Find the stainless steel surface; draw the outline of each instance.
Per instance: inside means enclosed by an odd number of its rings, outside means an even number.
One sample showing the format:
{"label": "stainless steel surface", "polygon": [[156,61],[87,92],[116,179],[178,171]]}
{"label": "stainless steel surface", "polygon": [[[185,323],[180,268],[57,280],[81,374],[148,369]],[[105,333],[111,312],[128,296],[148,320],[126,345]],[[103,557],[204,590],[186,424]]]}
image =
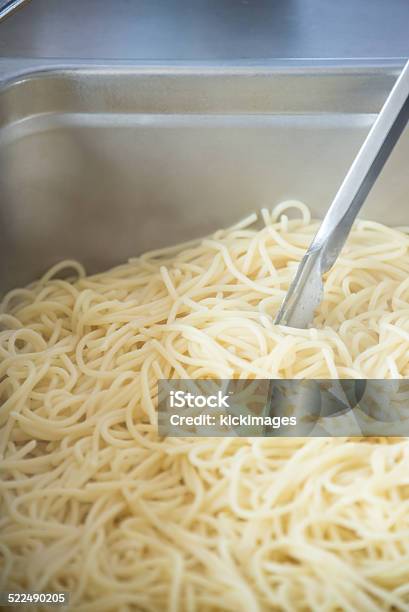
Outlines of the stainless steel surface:
{"label": "stainless steel surface", "polygon": [[276,323],[296,327],[305,328],[312,323],[315,311],[322,299],[323,291],[322,277],[334,264],[351,230],[353,224],[364,202],[406,126],[409,119],[409,61],[408,61],[394,86],[339,189],[319,229],[298,268],[297,272],[276,318]]}
{"label": "stainless steel surface", "polygon": [[0,25],[0,57],[124,59],[163,60],[199,60],[281,58],[385,58],[409,56],[409,2],[405,0],[344,0],[340,1],[316,0],[36,0]]}
{"label": "stainless steel surface", "polygon": [[[202,236],[264,206],[271,206],[285,198],[298,198],[310,205],[315,215],[322,216],[393,85],[402,66],[366,67],[303,67],[286,64],[278,66],[157,66],[133,67],[117,64],[60,66],[57,61],[44,63],[41,71],[28,71],[26,62],[2,60],[0,70],[0,291],[32,281],[51,265],[64,257],[81,259],[90,271],[100,270],[147,250]],[[367,201],[365,215],[392,224],[408,224],[407,197],[407,160],[409,156],[409,138],[406,130]]]}
{"label": "stainless steel surface", "polygon": [[0,21],[13,14],[16,10],[20,8],[30,0],[9,0],[4,3],[0,3]]}

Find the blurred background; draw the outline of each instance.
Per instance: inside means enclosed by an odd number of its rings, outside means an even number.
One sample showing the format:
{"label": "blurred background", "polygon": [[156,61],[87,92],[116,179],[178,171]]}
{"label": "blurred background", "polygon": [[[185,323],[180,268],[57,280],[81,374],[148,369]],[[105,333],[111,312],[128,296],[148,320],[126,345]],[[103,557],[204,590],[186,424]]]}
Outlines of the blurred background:
{"label": "blurred background", "polygon": [[[290,58],[388,58],[409,56],[409,0],[125,0],[32,0],[0,24],[0,57],[69,58],[167,60]],[[0,0],[0,8],[7,3]]]}
{"label": "blurred background", "polygon": [[[62,258],[77,258],[85,263],[89,271],[102,270],[144,251],[201,236],[232,223],[257,208],[290,198],[303,199],[317,216],[322,216],[392,86],[403,57],[409,56],[409,0],[23,0],[21,8],[0,23],[0,288],[26,284]],[[405,181],[394,178],[407,176],[409,138],[401,141],[394,159],[368,201],[373,219],[394,224],[407,224]],[[248,61],[250,67],[229,76],[229,69],[212,71],[200,65],[191,71],[175,70],[175,76],[138,68],[137,61],[163,63],[198,61],[215,63]],[[274,67],[274,59],[291,59],[283,69]],[[0,0],[0,7],[18,5],[22,0]],[[111,68],[97,74],[91,60]],[[321,59],[336,60],[324,71]],[[301,60],[314,66],[303,71]],[[368,58],[377,65],[364,67]],[[252,70],[256,64],[268,70]],[[126,62],[132,65],[127,76]]]}

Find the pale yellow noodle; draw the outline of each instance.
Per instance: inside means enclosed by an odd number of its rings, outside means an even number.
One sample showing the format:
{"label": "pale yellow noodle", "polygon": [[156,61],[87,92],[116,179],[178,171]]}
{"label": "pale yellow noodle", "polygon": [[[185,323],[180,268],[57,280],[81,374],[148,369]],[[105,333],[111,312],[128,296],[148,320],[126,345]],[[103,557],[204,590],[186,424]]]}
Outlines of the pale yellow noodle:
{"label": "pale yellow noodle", "polygon": [[409,442],[404,438],[287,438],[159,438],[157,434],[157,382],[159,378],[233,378],[304,377],[396,378],[409,376],[409,229],[393,229],[370,221],[358,221],[339,260],[325,278],[326,293],[311,329],[301,330],[275,326],[273,320],[302,255],[317,227],[306,205],[290,201],[260,212],[264,227],[252,228],[256,214],[203,240],[148,253],[104,273],[88,276],[80,264],[70,261],[59,263],[29,287],[11,291],[0,304],[0,497],[0,589],[71,591],[71,609],[83,612],[125,611],[224,612],[409,610]]}

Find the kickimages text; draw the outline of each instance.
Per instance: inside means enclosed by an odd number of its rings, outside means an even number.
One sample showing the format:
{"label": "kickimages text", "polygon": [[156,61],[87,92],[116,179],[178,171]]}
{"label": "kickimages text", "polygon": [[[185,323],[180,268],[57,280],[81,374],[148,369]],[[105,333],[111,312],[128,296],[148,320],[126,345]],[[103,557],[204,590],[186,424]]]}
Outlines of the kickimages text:
{"label": "kickimages text", "polygon": [[[216,426],[224,428],[238,427],[258,427],[262,426],[276,429],[282,426],[296,426],[297,422],[296,417],[242,414],[241,415],[229,414],[221,414],[215,415],[204,413],[195,416],[179,414],[172,414],[170,417],[170,424],[174,426]],[[229,409],[230,407],[231,394],[224,394],[219,390],[215,395],[202,395],[180,390],[176,391],[171,390],[169,396],[169,402],[170,408],[179,408],[183,409],[194,408]]]}
{"label": "kickimages text", "polygon": [[202,414],[194,416],[175,414],[170,415],[170,424],[173,426],[216,426],[228,428],[235,427],[258,427],[262,426],[277,429],[283,426],[295,426],[297,421],[295,416],[288,417],[274,416],[242,415],[233,415],[231,414],[214,416],[209,414]]}

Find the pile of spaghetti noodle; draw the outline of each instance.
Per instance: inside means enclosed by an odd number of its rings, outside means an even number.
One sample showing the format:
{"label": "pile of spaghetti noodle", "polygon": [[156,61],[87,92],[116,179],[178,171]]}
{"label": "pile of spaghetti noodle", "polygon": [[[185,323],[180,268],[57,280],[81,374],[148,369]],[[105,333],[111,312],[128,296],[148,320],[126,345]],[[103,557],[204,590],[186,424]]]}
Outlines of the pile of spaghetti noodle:
{"label": "pile of spaghetti noodle", "polygon": [[[396,378],[409,376],[409,240],[406,228],[392,229],[373,222],[358,221],[341,256],[325,279],[325,296],[311,329],[303,330],[275,326],[273,320],[299,262],[317,227],[306,206],[292,202],[261,213],[263,228],[254,228],[255,214],[233,228],[219,231],[211,237],[164,251],[145,254],[109,271],[89,277],[77,262],[62,262],[29,287],[11,291],[1,303],[0,318],[0,590],[69,591],[73,611],[170,611],[359,610],[409,610],[409,442],[405,439],[310,438],[159,438],[157,431],[157,381],[162,378]],[[298,209],[297,219],[290,219],[287,207]]]}

